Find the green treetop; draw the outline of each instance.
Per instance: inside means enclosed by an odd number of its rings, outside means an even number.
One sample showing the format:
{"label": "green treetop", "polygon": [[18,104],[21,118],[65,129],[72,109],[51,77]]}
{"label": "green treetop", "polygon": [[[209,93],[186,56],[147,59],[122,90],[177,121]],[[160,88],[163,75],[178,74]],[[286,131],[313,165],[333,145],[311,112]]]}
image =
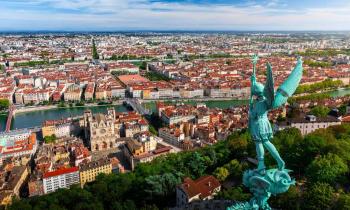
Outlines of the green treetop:
{"label": "green treetop", "polygon": [[99,59],[99,56],[97,50],[96,45],[94,40],[92,40],[92,55],[93,59]]}
{"label": "green treetop", "polygon": [[330,109],[328,107],[324,106],[316,106],[312,108],[310,113],[318,117],[326,117],[330,111]]}
{"label": "green treetop", "polygon": [[327,183],[331,184],[337,181],[337,179],[348,172],[348,167],[346,163],[337,155],[330,153],[327,154],[327,155],[319,157],[312,161],[310,165],[307,167],[306,174],[308,178],[315,182],[320,182]]}
{"label": "green treetop", "polygon": [[0,111],[3,111],[8,109],[10,104],[8,99],[0,99]]}

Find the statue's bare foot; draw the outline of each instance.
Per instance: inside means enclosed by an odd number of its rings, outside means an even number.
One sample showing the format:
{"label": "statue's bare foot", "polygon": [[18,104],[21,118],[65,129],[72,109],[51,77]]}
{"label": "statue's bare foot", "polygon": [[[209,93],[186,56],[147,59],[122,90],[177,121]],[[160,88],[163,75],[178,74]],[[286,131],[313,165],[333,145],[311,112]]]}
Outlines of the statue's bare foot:
{"label": "statue's bare foot", "polygon": [[285,163],[282,159],[278,164],[278,169],[281,171],[285,169]]}
{"label": "statue's bare foot", "polygon": [[265,176],[266,172],[266,169],[264,168],[262,169],[257,169],[257,171],[261,176]]}
{"label": "statue's bare foot", "polygon": [[259,174],[264,175],[265,175],[266,171],[266,167],[265,166],[264,161],[260,161],[258,162],[258,166],[257,170]]}

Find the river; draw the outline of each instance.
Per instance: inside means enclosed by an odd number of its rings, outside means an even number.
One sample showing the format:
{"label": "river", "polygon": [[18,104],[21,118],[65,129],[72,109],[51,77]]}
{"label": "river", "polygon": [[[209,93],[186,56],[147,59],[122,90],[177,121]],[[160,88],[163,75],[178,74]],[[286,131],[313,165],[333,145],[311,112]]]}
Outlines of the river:
{"label": "river", "polygon": [[350,94],[350,88],[345,88],[343,89],[336,90],[334,91],[330,91],[329,94],[334,97],[339,97],[343,96],[348,95]]}
{"label": "river", "polygon": [[[85,109],[92,109],[93,113],[102,112],[106,112],[107,106],[100,106],[96,107],[82,107],[64,108],[60,108],[48,110],[23,113],[16,114],[12,121],[11,129],[18,129],[22,128],[40,126],[44,120],[50,120],[66,118],[71,116],[75,116],[82,115]],[[234,100],[212,101],[204,101],[198,102],[189,100],[184,102],[184,103],[193,105],[197,103],[205,103],[208,107],[212,108],[216,107],[224,109],[233,106],[237,106],[249,103],[247,100]],[[332,96],[337,97],[344,96],[350,93],[350,88],[347,88],[329,92]],[[2,115],[0,118],[0,131],[4,130],[6,122],[6,116]],[[155,110],[155,102],[150,102],[143,105],[153,111]],[[114,105],[115,109],[120,112],[128,110],[122,105]]]}
{"label": "river", "polygon": [[[84,110],[91,109],[93,113],[102,112],[106,112],[107,106],[98,106],[94,107],[86,107],[60,108],[47,110],[30,112],[20,113],[16,114],[12,120],[11,129],[17,129],[29,127],[39,126],[46,120],[52,120],[66,118],[72,116],[78,116],[83,114]],[[6,116],[0,116],[0,121],[1,131],[3,131],[5,127],[6,121]],[[127,108],[122,105],[114,105],[115,110],[119,112],[127,111]]]}

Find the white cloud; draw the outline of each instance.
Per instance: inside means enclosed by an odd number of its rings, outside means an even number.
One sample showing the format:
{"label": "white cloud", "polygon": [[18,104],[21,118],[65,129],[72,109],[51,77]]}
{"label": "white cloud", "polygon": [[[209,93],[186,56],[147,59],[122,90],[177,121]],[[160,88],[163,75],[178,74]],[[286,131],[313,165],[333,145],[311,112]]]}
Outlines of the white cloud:
{"label": "white cloud", "polygon": [[[253,2],[244,7],[240,6],[220,5],[204,5],[154,2],[150,3],[146,0],[43,0],[23,1],[14,1],[18,7],[4,7],[0,8],[0,29],[7,30],[39,30],[43,29],[58,30],[64,29],[73,30],[121,30],[128,29],[191,30],[350,30],[350,4],[340,8],[313,8],[301,10],[294,10],[283,6],[284,2],[280,0],[275,0],[269,1],[265,4],[259,5]],[[49,10],[42,10],[43,5]],[[22,7],[17,5],[24,5],[32,7]]]}

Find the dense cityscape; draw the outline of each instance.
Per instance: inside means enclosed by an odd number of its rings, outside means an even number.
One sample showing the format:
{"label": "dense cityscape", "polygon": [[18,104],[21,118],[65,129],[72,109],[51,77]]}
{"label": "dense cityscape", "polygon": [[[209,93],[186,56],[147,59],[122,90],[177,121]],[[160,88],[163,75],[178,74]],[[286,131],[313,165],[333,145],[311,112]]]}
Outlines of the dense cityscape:
{"label": "dense cityscape", "polygon": [[[285,194],[271,198],[271,205],[278,209],[350,209],[349,187],[350,119],[350,34],[338,32],[180,32],[61,33],[3,33],[0,37],[0,112],[0,146],[1,170],[0,201],[3,209],[224,209],[236,202],[249,200],[250,193],[242,184],[242,172],[256,163],[254,144],[247,129],[248,125],[249,98],[251,93],[252,56],[257,54],[260,58],[257,64],[257,79],[263,83],[267,82],[266,62],[271,63],[276,90],[293,70],[299,56],[303,61],[303,75],[299,86],[286,105],[270,112],[269,116],[275,135],[272,141],[285,157],[287,168],[291,169],[297,183]],[[272,159],[266,158],[267,165],[277,165]]]}

